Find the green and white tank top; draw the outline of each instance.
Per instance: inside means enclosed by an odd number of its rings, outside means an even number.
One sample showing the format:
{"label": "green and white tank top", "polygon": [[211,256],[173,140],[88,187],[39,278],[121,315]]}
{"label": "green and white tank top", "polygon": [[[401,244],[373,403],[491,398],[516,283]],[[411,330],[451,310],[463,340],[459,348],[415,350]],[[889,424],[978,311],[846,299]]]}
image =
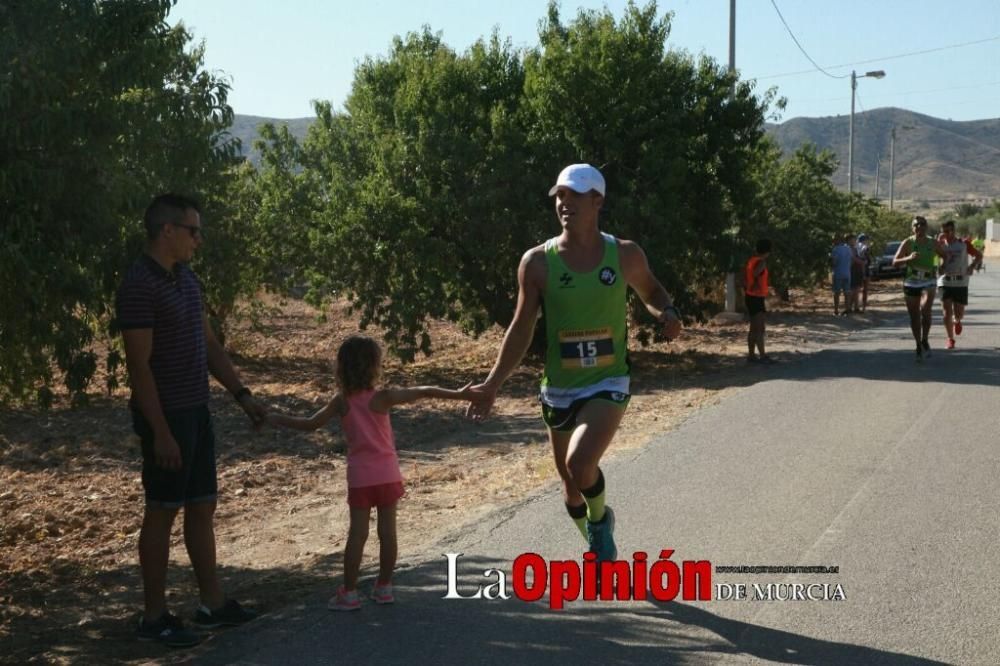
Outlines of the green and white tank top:
{"label": "green and white tank top", "polygon": [[629,393],[629,367],[627,353],[626,295],[627,285],[622,275],[617,240],[613,235],[602,233],[605,242],[603,258],[594,270],[580,274],[569,269],[558,254],[557,239],[549,239],[545,245],[547,280],[543,296],[543,306],[546,324],[547,347],[545,369],[541,384],[541,402],[556,408],[566,408],[574,401],[602,391]]}
{"label": "green and white tank top", "polygon": [[904,286],[919,287],[936,286],[936,281],[935,269],[937,256],[934,250],[935,242],[929,238],[924,238],[922,242],[918,242],[915,235],[908,238],[913,251],[917,253],[917,258],[907,264],[904,280]]}

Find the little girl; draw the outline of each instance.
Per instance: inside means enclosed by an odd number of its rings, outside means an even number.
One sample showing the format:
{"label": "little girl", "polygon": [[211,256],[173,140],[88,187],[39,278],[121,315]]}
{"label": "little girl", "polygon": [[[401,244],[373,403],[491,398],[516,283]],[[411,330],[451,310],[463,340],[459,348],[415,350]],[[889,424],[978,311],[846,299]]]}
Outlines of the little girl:
{"label": "little girl", "polygon": [[380,542],[379,573],[371,598],[378,604],[394,603],[391,580],[397,557],[396,508],[404,490],[388,412],[394,406],[427,398],[437,398],[461,400],[469,398],[468,385],[457,391],[430,386],[409,388],[375,389],[381,370],[382,355],[378,344],[369,337],[352,336],[343,343],[338,351],[336,377],[339,389],[328,404],[308,419],[273,412],[268,415],[268,423],[306,431],[316,430],[338,416],[347,444],[348,503],[350,511],[350,528],[344,556],[344,582],[328,605],[331,610],[360,610],[357,584],[365,543],[368,537],[371,508],[377,508],[377,530]]}

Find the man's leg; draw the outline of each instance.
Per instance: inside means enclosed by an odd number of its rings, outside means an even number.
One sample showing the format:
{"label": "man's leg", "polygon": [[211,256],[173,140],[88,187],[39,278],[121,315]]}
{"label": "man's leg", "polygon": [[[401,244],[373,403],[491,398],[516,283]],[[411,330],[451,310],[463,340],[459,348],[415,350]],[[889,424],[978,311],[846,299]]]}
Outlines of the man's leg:
{"label": "man's leg", "polygon": [[955,333],[958,334],[961,332],[961,323],[964,317],[965,311],[965,304],[955,301],[953,304],[954,311]]}
{"label": "man's leg", "polygon": [[840,294],[839,290],[837,290],[835,285],[834,292],[834,309],[835,315],[839,315],[839,300]]}
{"label": "man's leg", "polygon": [[921,341],[927,351],[929,331],[931,327],[932,319],[932,309],[935,293],[935,288],[924,289],[922,297],[921,310],[921,326],[922,336]]}
{"label": "man's leg", "polygon": [[868,295],[870,279],[867,274],[862,283],[862,307],[861,305],[862,312],[865,312],[867,307]]}
{"label": "man's leg", "polygon": [[625,405],[599,399],[594,399],[585,403],[578,413],[577,424],[570,439],[566,467],[575,484],[579,488],[587,507],[587,531],[590,550],[596,554],[599,561],[609,561],[617,558],[617,548],[613,539],[614,515],[610,508],[605,506],[605,480],[599,466],[600,459],[610,444],[623,416]]}
{"label": "man's leg", "polygon": [[943,321],[949,341],[954,339],[954,325],[953,327],[954,307],[953,302],[950,298],[944,297],[942,298]]}
{"label": "man's leg", "polygon": [[556,469],[562,481],[564,502],[570,517],[585,539],[587,538],[586,524],[587,514],[587,508],[583,497],[572,478],[566,466],[568,448],[572,432],[554,430],[548,427],[548,433],[554,458]]}
{"label": "man's leg", "polygon": [[597,487],[601,478],[599,463],[601,458],[613,439],[624,414],[624,408],[609,401],[594,399],[582,406],[577,416],[577,425],[570,438],[566,461],[566,468],[575,485],[579,489],[588,507],[588,520],[593,523],[600,522],[604,516],[604,492],[588,498],[589,491]]}
{"label": "man's leg", "polygon": [[166,611],[165,592],[171,528],[178,509],[168,508],[157,508],[146,506],[139,538],[138,550],[144,589],[144,621],[154,622],[160,619]]}
{"label": "man's leg", "polygon": [[760,357],[762,358],[766,357],[765,344],[765,334],[766,312],[759,312],[753,316],[753,322],[755,325],[755,342]]}
{"label": "man's leg", "polygon": [[214,526],[215,501],[186,504],[184,511],[184,529],[185,545],[192,564],[198,585],[202,605],[211,610],[220,609],[226,601],[217,575],[216,548]]}
{"label": "man's leg", "polygon": [[907,294],[905,300],[910,322],[911,332],[916,343],[918,360],[922,357],[923,349],[921,342],[922,341],[921,322],[921,309],[920,296],[915,296]]}

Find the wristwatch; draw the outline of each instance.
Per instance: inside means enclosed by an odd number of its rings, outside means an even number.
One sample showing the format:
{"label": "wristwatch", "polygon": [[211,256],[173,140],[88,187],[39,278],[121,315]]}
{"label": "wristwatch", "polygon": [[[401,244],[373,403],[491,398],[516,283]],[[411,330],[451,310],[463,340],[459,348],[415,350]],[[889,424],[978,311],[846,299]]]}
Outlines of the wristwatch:
{"label": "wristwatch", "polygon": [[665,313],[670,311],[679,322],[682,319],[681,314],[678,308],[673,305],[669,305],[661,309]]}

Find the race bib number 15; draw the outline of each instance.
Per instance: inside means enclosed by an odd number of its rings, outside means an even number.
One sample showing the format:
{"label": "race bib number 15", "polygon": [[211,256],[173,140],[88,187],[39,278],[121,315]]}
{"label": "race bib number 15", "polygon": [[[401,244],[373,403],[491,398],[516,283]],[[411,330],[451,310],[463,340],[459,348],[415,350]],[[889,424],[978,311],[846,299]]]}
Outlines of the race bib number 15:
{"label": "race bib number 15", "polygon": [[611,327],[603,328],[559,331],[561,365],[563,369],[569,370],[611,366],[614,362],[614,346]]}

